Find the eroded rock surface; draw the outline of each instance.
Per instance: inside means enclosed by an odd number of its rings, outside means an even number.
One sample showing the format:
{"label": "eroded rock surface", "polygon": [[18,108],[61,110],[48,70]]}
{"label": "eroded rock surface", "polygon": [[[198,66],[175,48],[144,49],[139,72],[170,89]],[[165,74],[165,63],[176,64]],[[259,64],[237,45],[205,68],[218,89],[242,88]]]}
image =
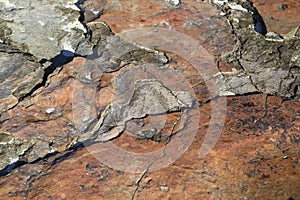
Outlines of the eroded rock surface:
{"label": "eroded rock surface", "polygon": [[299,99],[299,93],[300,67],[299,62],[300,54],[299,47],[300,45],[299,30],[297,29],[290,34],[284,37],[274,33],[267,33],[265,25],[260,15],[250,2],[242,1],[220,1],[216,0],[211,2],[218,6],[224,12],[229,22],[237,41],[237,45],[234,51],[227,57],[227,61],[231,63],[235,68],[234,72],[224,73],[219,77],[220,94],[229,95],[242,94],[258,92],[272,95],[276,95],[287,98],[294,98]]}
{"label": "eroded rock surface", "polygon": [[129,42],[125,41],[118,36],[115,35],[107,24],[99,22],[92,22],[87,24],[87,25],[92,33],[91,40],[96,46],[94,48],[94,54],[87,57],[87,59],[92,61],[92,67],[98,67],[100,71],[104,73],[108,73],[116,71],[123,67],[125,65],[135,61],[141,63],[145,62],[148,63],[152,62],[155,63],[167,63],[168,61],[167,57],[161,52],[157,51]]}
{"label": "eroded rock surface", "polygon": [[34,138],[28,141],[15,137],[11,134],[7,133],[2,133],[1,131],[0,136],[0,167],[1,175],[6,172],[8,172],[19,164],[25,162],[29,163],[34,161],[40,158],[42,158],[49,154],[54,152],[54,149],[51,148],[51,141],[46,141],[40,138]]}
{"label": "eroded rock surface", "polygon": [[31,92],[31,91],[35,86],[43,81],[44,71],[42,68],[41,64],[34,62],[30,56],[24,54],[11,46],[3,44],[0,44],[0,67],[1,65],[0,74],[0,114],[16,105],[20,99],[24,97]]}
{"label": "eroded rock surface", "polygon": [[[46,132],[48,134],[41,136],[46,140],[51,142],[53,152],[62,152],[80,143],[84,143],[92,140],[104,142],[116,137],[124,130],[125,124],[130,118],[141,118],[149,114],[157,114],[180,110],[181,108],[190,106],[185,101],[186,95],[182,94],[168,93],[168,89],[159,85],[154,85],[159,83],[153,82],[154,86],[152,88],[150,80],[148,89],[145,85],[139,86],[134,90],[135,100],[131,100],[132,103],[138,105],[120,104],[106,104],[106,109],[99,108],[94,112],[90,111],[87,116],[84,115],[86,107],[88,103],[87,98],[81,99],[81,95],[86,96],[90,88],[95,89],[99,83],[104,85],[105,81],[102,77],[104,73],[110,73],[118,70],[130,63],[141,64],[151,62],[155,65],[161,65],[169,61],[163,53],[143,47],[139,45],[124,41],[119,37],[113,34],[108,26],[104,23],[95,22],[87,25],[93,33],[91,41],[95,46],[95,53],[85,59],[82,58],[80,63],[75,66],[71,64],[67,66],[61,71],[57,70],[58,75],[49,77],[46,88],[42,87],[33,94],[34,98],[28,99],[17,108],[25,111],[25,116],[18,119],[14,117],[16,113],[8,111],[2,115],[3,128],[7,131],[10,131],[12,127],[16,127],[15,131],[15,135],[21,137],[18,145],[27,145],[27,140],[31,142],[31,135]],[[23,66],[23,62],[29,63],[19,51],[9,46],[3,44],[3,49],[6,49],[8,58],[2,63],[13,62],[6,68],[3,67],[3,79],[8,80],[3,82],[3,99],[11,97],[8,95],[15,95],[20,98],[28,94],[37,84],[42,82],[43,74],[44,71],[38,63],[31,62],[38,66],[36,71],[30,71],[30,66],[26,68]],[[52,120],[58,120],[62,121],[64,125],[68,124],[79,129],[67,128],[67,132],[73,132],[67,136],[67,140],[60,138],[64,135],[58,136],[41,127],[31,131],[32,127],[31,122],[51,121]],[[74,117],[62,114],[69,109],[73,109],[80,114],[79,120],[83,120],[87,128],[91,123],[95,121],[97,114],[101,116],[92,131],[82,134],[83,128],[74,121]],[[68,93],[68,89],[75,91],[72,96],[68,96],[65,102],[53,104],[51,99],[57,99],[61,89],[64,93]],[[24,163],[34,161],[34,157],[29,159],[30,155],[17,153],[13,158],[13,162],[20,162]],[[157,99],[163,98],[164,102],[157,101],[158,110],[149,109],[153,106],[151,99],[156,96],[144,96],[149,92],[151,87],[157,95]],[[26,115],[27,108],[35,110],[41,110],[32,117]],[[12,152],[6,151],[2,151],[3,161],[11,158]],[[3,111],[3,113],[18,103],[17,98],[13,105],[9,105],[8,102],[3,101],[3,106],[7,106]],[[46,154],[42,151],[36,151],[36,159],[44,157]],[[36,143],[34,149],[43,148],[44,143]],[[146,98],[148,101],[148,109],[144,110],[143,102]],[[2,170],[13,163],[8,162],[3,162]],[[83,108],[76,102],[84,102]],[[169,98],[173,98],[169,105]],[[63,127],[57,126],[58,130]],[[64,80],[69,80],[71,84],[67,82]],[[143,98],[142,102],[139,98]],[[115,132],[112,128],[116,128]],[[26,85],[27,82],[31,84]]]}
{"label": "eroded rock surface", "polygon": [[[299,199],[299,102],[295,100],[299,98],[299,29],[284,35],[267,32],[263,19],[249,1],[188,1],[117,1],[87,0],[83,4],[85,27],[79,21],[79,11],[72,0],[63,5],[57,1],[46,2],[42,1],[20,2],[0,0],[1,9],[0,31],[1,43],[0,94],[1,99],[0,132],[0,199],[109,199],[233,199],[266,199],[270,198]],[[208,82],[189,62],[170,52],[163,53],[122,39],[114,34],[129,29],[148,26],[161,27],[183,33],[201,43],[214,58],[219,72],[208,79],[219,83],[219,95],[239,95],[226,98],[228,105],[220,104],[218,94],[211,95],[207,86]],[[143,156],[158,151],[158,158],[150,160],[140,170],[142,174],[127,173],[126,169],[139,162],[126,162],[127,157],[106,150],[106,144],[112,144],[125,151]],[[52,65],[44,70],[36,60],[53,60],[63,49],[86,57],[75,57],[71,62]],[[216,145],[206,157],[199,158],[199,149],[203,147],[209,129],[223,129]],[[174,162],[157,171],[148,171],[154,163],[169,159],[167,152],[177,154],[180,147],[187,151]],[[112,167],[95,155],[106,152],[108,158],[113,157],[117,163],[124,161],[120,171]],[[216,118],[221,119],[228,109],[225,124],[211,119],[217,107],[223,108]],[[173,149],[166,148],[176,137],[180,139]],[[197,133],[191,145],[185,138],[190,137],[195,129]],[[20,33],[18,27],[24,31],[24,27],[35,26],[37,31],[29,30]],[[48,34],[58,33],[51,44]],[[9,17],[14,18],[16,23],[10,22]],[[55,24],[55,30],[48,28]],[[187,114],[193,108],[196,112]],[[25,43],[19,43],[23,37]],[[45,43],[37,45],[40,40]]]}
{"label": "eroded rock surface", "polygon": [[75,53],[78,48],[82,45],[84,45],[88,48],[93,48],[86,41],[85,37],[86,29],[79,21],[80,14],[79,9],[75,4],[78,0],[70,0],[62,2],[60,1],[41,1],[37,0],[31,1],[20,1],[6,0],[0,2],[0,22],[1,26],[0,31],[0,40],[1,40],[8,44],[12,44],[24,52],[29,53],[33,55],[40,60],[44,59],[49,60],[62,52],[60,51],[66,51],[65,54],[70,54]]}
{"label": "eroded rock surface", "polygon": [[[132,119],[138,119],[146,117],[148,115],[158,115],[182,110],[185,108],[189,108],[193,106],[194,99],[190,94],[183,92],[177,93],[177,94],[169,89],[157,80],[145,79],[141,80],[137,80],[134,84],[134,88],[131,95],[129,100],[124,104],[119,104],[118,101],[108,105],[102,113],[100,118],[98,122],[95,126],[92,132],[80,136],[76,140],[76,142],[85,142],[85,140],[90,140],[99,141],[103,142],[108,141],[118,136],[125,130],[125,126],[126,122]],[[122,101],[125,99],[121,97]]]}

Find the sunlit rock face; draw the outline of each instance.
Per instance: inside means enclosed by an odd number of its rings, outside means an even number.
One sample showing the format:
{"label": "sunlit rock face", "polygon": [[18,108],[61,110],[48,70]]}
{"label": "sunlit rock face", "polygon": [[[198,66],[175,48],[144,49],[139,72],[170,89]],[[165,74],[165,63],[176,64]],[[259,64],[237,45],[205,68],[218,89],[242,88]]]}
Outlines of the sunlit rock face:
{"label": "sunlit rock face", "polygon": [[63,2],[59,1],[38,1],[22,1],[6,0],[0,2],[0,21],[1,25],[0,32],[0,39],[6,43],[11,44],[15,46],[24,52],[29,53],[33,55],[40,60],[44,59],[49,60],[62,52],[63,50],[74,54],[81,45],[85,45],[87,49],[92,47],[87,43],[84,34],[88,31],[79,20],[80,16],[79,8],[74,4],[78,1],[70,0]]}
{"label": "sunlit rock face", "polygon": [[222,1],[212,1],[215,5],[225,13],[235,36],[237,41],[236,49],[227,56],[227,61],[236,67],[234,72],[224,73],[219,76],[220,93],[226,95],[243,94],[257,92],[280,96],[284,98],[292,98],[299,99],[299,93],[298,89],[299,85],[300,73],[299,59],[300,55],[299,47],[300,45],[298,28],[291,30],[289,34],[285,35],[281,35],[271,32],[267,33],[267,28],[262,18],[250,2],[236,1],[220,2]]}
{"label": "sunlit rock face", "polygon": [[[0,0],[0,199],[242,199],[299,199],[299,129],[299,57],[298,1],[276,1],[253,0],[253,4],[247,0],[180,0],[139,0],[123,1],[119,0],[53,1],[36,0],[28,1]],[[188,44],[187,37],[207,51],[191,51],[188,58],[171,50],[190,50],[183,44]],[[140,31],[142,27],[164,28],[169,34],[150,36]],[[156,44],[164,36],[170,51],[160,49],[162,44]],[[209,58],[200,64],[200,71],[193,64],[195,58],[205,58]],[[138,42],[140,38],[151,41],[154,46],[149,47]],[[208,155],[200,157],[201,148],[210,150]],[[163,163],[173,159],[169,155],[178,156],[173,162]],[[176,33],[184,34],[187,38],[176,37]],[[211,83],[218,87],[211,91]],[[157,172],[151,169],[160,166]],[[212,137],[207,137],[212,129]],[[141,160],[133,160],[138,155]]]}

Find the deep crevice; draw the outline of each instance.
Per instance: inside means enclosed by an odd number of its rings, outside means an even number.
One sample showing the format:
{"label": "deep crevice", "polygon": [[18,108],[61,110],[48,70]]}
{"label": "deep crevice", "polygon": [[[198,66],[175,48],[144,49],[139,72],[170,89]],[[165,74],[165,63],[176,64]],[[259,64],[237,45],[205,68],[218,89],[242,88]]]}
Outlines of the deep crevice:
{"label": "deep crevice", "polygon": [[254,22],[254,30],[259,33],[263,35],[266,35],[267,33],[267,29],[264,21],[262,17],[259,13],[257,9],[254,6],[252,2],[250,2],[250,4],[252,8],[251,12],[252,11],[253,12],[252,17],[252,18]]}
{"label": "deep crevice", "polygon": [[[75,56],[73,52],[62,50],[60,54],[49,60],[53,63],[44,70],[44,74],[42,82],[38,84],[27,94],[18,99],[21,101],[30,96],[38,89],[46,85],[46,83],[50,74],[51,74],[59,67],[72,61]],[[43,64],[48,61],[44,59],[39,62],[42,64]]]}
{"label": "deep crevice", "polygon": [[87,26],[85,22],[84,22],[85,20],[84,11],[85,13],[84,9],[81,8],[81,4],[82,6],[86,0],[80,0],[76,3],[75,4],[78,8],[80,11],[79,10],[80,16],[78,20],[84,27],[87,31],[85,34],[86,39],[89,34],[89,31]]}
{"label": "deep crevice", "polygon": [[7,166],[2,170],[0,170],[0,177],[4,176],[8,174],[14,170],[15,169],[27,163],[23,161],[18,161],[16,162],[11,164]]}

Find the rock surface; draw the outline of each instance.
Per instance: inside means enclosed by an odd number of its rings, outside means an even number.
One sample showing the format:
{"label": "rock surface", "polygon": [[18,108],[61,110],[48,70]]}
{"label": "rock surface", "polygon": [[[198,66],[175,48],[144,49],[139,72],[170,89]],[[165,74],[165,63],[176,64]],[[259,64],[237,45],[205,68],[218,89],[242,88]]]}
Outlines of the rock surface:
{"label": "rock surface", "polygon": [[[46,2],[37,0],[30,3],[0,0],[1,19],[0,72],[0,107],[0,199],[277,199],[299,199],[299,137],[300,122],[299,89],[299,33],[295,26],[297,19],[287,25],[285,19],[272,29],[272,22],[265,19],[276,14],[277,10],[266,14],[265,9],[270,7],[279,8],[280,12],[297,10],[292,7],[294,0],[287,1],[286,6],[260,0],[255,0],[253,5],[246,0],[210,1],[143,1],[89,0],[79,3],[72,1],[62,4],[57,1]],[[144,27],[153,27],[158,33],[163,28],[168,31],[163,35],[140,34]],[[77,56],[72,60],[60,54],[63,49],[86,57]],[[194,47],[187,38],[191,38],[194,44],[201,44],[207,51],[186,47]],[[47,39],[51,33],[61,33],[51,44]],[[31,28],[25,32],[18,32],[18,26],[22,28],[35,26],[37,31]],[[80,28],[63,29],[69,23]],[[48,27],[60,21],[53,32]],[[65,41],[70,42],[71,48],[64,48]],[[189,52],[192,57],[185,56],[186,49],[195,51]],[[40,11],[54,17],[46,18]],[[179,32],[189,37],[182,37],[175,32]],[[281,27],[290,31],[279,32]],[[80,8],[84,11],[79,20]],[[281,19],[290,18],[287,13]],[[8,17],[14,18],[15,22],[9,21]],[[39,21],[45,22],[45,29]],[[25,38],[24,43],[20,42],[20,38]]]}
{"label": "rock surface", "polygon": [[0,133],[0,142],[1,140],[0,152],[1,156],[0,169],[3,173],[8,172],[9,172],[10,168],[18,165],[18,163],[27,162],[32,162],[40,158],[42,158],[51,153],[53,153],[53,149],[51,147],[51,142],[49,141],[45,141],[42,139],[38,138],[34,138],[29,141],[25,141],[21,139],[17,138],[14,138],[12,134],[6,133]]}
{"label": "rock surface", "polygon": [[0,114],[15,106],[18,102],[20,98],[21,99],[31,92],[31,91],[35,86],[43,81],[44,71],[42,68],[41,64],[34,62],[31,57],[22,53],[17,49],[5,44],[0,44],[0,63],[1,67],[0,72],[0,100],[1,98],[0,107]]}
{"label": "rock surface", "polygon": [[252,0],[253,4],[257,9],[262,16],[266,25],[267,29],[271,32],[275,32],[283,35],[288,33],[292,30],[298,27],[300,23],[300,19],[298,18],[298,14],[300,10],[299,8],[300,2],[298,1],[291,0],[287,0],[283,2],[279,0],[275,0],[271,2],[270,1],[260,0]]}
{"label": "rock surface", "polygon": [[1,26],[0,31],[0,40],[1,40],[8,44],[12,44],[24,52],[29,53],[33,55],[40,60],[44,59],[49,60],[60,54],[62,50],[64,53],[71,56],[82,45],[86,45],[86,48],[92,48],[92,46],[85,42],[85,34],[87,31],[85,27],[79,21],[80,14],[79,9],[75,4],[78,0],[72,0],[64,1],[63,5],[60,1],[51,1],[51,4],[47,1],[40,1],[36,0],[32,1],[21,1],[5,0],[0,2],[0,22]]}
{"label": "rock surface", "polygon": [[228,62],[232,62],[235,67],[235,71],[222,74],[219,79],[220,90],[221,94],[229,95],[253,93],[258,92],[289,98],[295,98],[299,99],[299,91],[298,91],[300,76],[300,53],[299,49],[300,43],[298,29],[288,36],[275,38],[270,37],[271,34],[267,34],[265,25],[257,11],[250,3],[239,1],[232,1],[228,3],[221,4],[217,0],[212,2],[225,12],[231,26],[236,37],[237,43],[234,51],[227,58]]}

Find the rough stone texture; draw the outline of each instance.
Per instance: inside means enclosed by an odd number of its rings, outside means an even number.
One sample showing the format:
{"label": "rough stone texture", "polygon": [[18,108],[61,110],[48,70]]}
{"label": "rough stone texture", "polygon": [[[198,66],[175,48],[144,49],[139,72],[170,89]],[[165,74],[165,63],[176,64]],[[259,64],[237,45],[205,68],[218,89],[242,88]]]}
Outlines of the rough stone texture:
{"label": "rough stone texture", "polygon": [[51,148],[51,142],[38,138],[34,138],[29,141],[25,141],[19,138],[14,138],[12,134],[6,133],[0,133],[0,145],[1,143],[0,150],[1,160],[0,165],[1,175],[3,175],[3,173],[10,172],[11,169],[19,164],[23,162],[32,162],[40,158],[44,158],[47,155],[54,152],[54,149]]}
{"label": "rough stone texture", "polygon": [[[126,101],[126,98],[118,97],[123,101],[128,102],[125,104],[119,104],[119,102],[114,102],[106,107],[104,111],[101,114],[99,121],[96,125],[92,132],[81,136],[76,140],[84,143],[84,140],[91,139],[98,141],[104,142],[112,139],[118,136],[125,130],[125,126],[126,122],[132,119],[140,119],[145,117],[148,115],[159,115],[171,112],[179,111],[185,108],[192,107],[193,105],[193,98],[190,94],[186,93],[176,93],[165,86],[157,80],[146,79],[142,80],[137,80],[134,84],[133,92],[131,97]],[[138,134],[141,136],[141,133]]]}
{"label": "rough stone texture", "polygon": [[223,73],[218,80],[221,90],[221,94],[229,95],[242,94],[257,92],[261,92],[266,94],[277,95],[282,97],[299,99],[299,91],[298,91],[300,76],[300,67],[299,63],[300,53],[299,49],[300,43],[298,29],[288,36],[275,38],[271,36],[273,34],[267,34],[265,25],[257,11],[250,3],[239,1],[229,1],[227,4],[217,0],[212,2],[225,12],[236,37],[237,45],[235,49],[227,59],[237,69],[233,72],[227,73]]}
{"label": "rough stone texture", "polygon": [[109,27],[104,23],[92,22],[87,24],[89,28],[92,32],[92,36],[91,41],[96,45],[94,48],[95,53],[92,55],[87,57],[87,59],[92,60],[93,68],[95,64],[99,69],[101,71],[105,73],[116,71],[125,65],[129,63],[134,61],[145,62],[149,62],[166,63],[168,60],[163,53],[146,48],[123,40],[119,37],[112,33]]}
{"label": "rough stone texture", "polygon": [[[132,93],[132,97],[130,94],[130,99],[123,98],[120,96],[121,101],[115,101],[107,106],[103,112],[102,112],[99,120],[91,132],[89,132],[81,135],[71,144],[74,145],[79,142],[85,142],[89,140],[105,142],[117,137],[124,131],[126,122],[133,119],[141,119],[149,115],[159,115],[171,112],[179,111],[193,106],[194,99],[190,94],[183,92],[176,93],[176,92],[169,89],[157,80],[144,79],[142,80],[138,80],[134,83],[134,87]],[[141,137],[148,137],[141,135],[143,133],[133,133],[134,135],[138,134]],[[125,101],[125,105],[121,103]],[[151,138],[155,136],[152,134]],[[147,131],[143,134],[147,134]],[[129,89],[129,93],[131,93]]]}
{"label": "rough stone texture", "polygon": [[[282,73],[282,77],[293,78],[286,75],[285,69],[295,65],[288,74],[296,75],[299,66],[297,59],[290,61],[298,52],[294,50],[298,42],[294,40],[274,41],[286,37],[274,34],[263,36],[255,32],[255,28],[251,15],[232,9],[237,7],[241,10],[248,8],[246,3],[241,6],[231,4],[231,8],[225,8],[226,15],[206,1],[183,1],[177,6],[171,5],[163,1],[87,1],[83,3],[84,10],[94,12],[101,11],[101,16],[91,17],[86,22],[95,19],[106,23],[88,23],[89,34],[87,38],[97,46],[88,58],[77,57],[71,62],[62,66],[58,66],[45,78],[44,83],[13,107],[1,113],[0,122],[1,140],[1,167],[6,169],[1,171],[0,188],[0,199],[277,199],[299,199],[299,137],[299,102],[292,99],[282,99],[292,93],[282,90],[274,96],[270,95],[280,87],[276,85],[257,83],[257,89],[247,76],[256,76],[258,68],[253,69],[255,63],[261,64],[265,58],[281,68],[271,68],[270,73],[278,77],[286,57],[290,56],[288,64]],[[112,33],[145,26],[158,26],[182,32],[200,42],[216,60],[216,65],[224,76],[236,79],[221,86],[239,93],[262,90],[265,94],[254,94],[226,97],[227,105],[218,103],[221,97],[211,97],[207,82],[189,62],[170,52],[163,53],[122,40]],[[119,167],[124,171],[112,168],[97,154],[115,158],[115,162],[126,161],[126,157],[118,157],[117,153],[109,151],[107,143],[95,143],[98,128],[107,132],[112,143],[125,151],[146,155],[150,152],[158,152],[159,158],[169,159],[167,155],[168,146],[176,137],[181,139],[177,146],[169,151],[178,154],[180,147],[189,146],[184,139],[191,133],[190,124],[196,128],[196,134],[189,149],[173,163],[157,171],[150,171],[151,166],[160,163],[161,159],[150,160],[147,164],[147,170],[143,165],[141,174],[124,172],[132,166],[132,162]],[[215,107],[227,108],[227,117],[217,144],[207,156],[199,158],[199,150],[205,141],[207,130],[220,124],[211,121]],[[260,51],[282,44],[283,52],[276,54],[264,54],[256,60],[253,53],[257,49],[253,42],[243,40],[247,35],[264,45],[258,45]],[[245,20],[241,25],[253,25],[249,28],[229,23],[232,17]],[[110,135],[116,127],[122,127],[115,132],[120,136],[115,138]],[[185,113],[191,106],[196,107],[196,113]],[[283,60],[270,59],[282,54]],[[216,77],[212,77],[210,81],[217,81]],[[182,129],[188,133],[180,135]],[[260,75],[254,80],[262,80]],[[264,73],[268,68],[263,65]],[[10,53],[19,53],[12,49]],[[238,59],[242,64],[236,65]],[[151,107],[151,103],[159,106]],[[242,40],[248,46],[243,46]],[[115,108],[113,103],[119,103]],[[269,82],[266,78],[261,81]]]}
{"label": "rough stone texture", "polygon": [[[218,199],[245,198],[272,199],[277,198],[286,199],[290,198],[299,199],[299,189],[299,115],[295,115],[295,108],[299,112],[299,103],[283,101],[277,97],[269,97],[266,105],[262,95],[251,96],[233,97],[228,98],[228,117],[223,131],[218,143],[212,152],[206,157],[199,160],[198,151],[203,139],[202,134],[206,131],[209,120],[209,115],[202,116],[202,124],[199,128],[199,133],[188,151],[179,159],[167,168],[148,173],[139,184],[137,199],[177,198],[184,199],[203,199],[207,198]],[[140,178],[139,174],[126,173],[112,169],[98,161],[90,152],[83,148],[71,153],[47,158],[33,165],[25,165],[15,170],[8,176],[1,178],[1,199],[18,197],[19,198],[26,197],[30,199],[60,198],[101,199],[130,199],[136,188],[136,181]],[[147,152],[157,148],[157,142],[149,141],[135,140],[128,135],[124,134],[116,140],[115,144],[132,151],[138,151]],[[255,123],[265,112],[265,105],[269,106],[267,116]],[[204,105],[200,111],[206,112],[210,110],[209,105]],[[169,187],[168,192],[163,192],[160,186]],[[286,121],[295,122],[287,126]],[[57,187],[57,182],[61,184]]]}
{"label": "rough stone texture", "polygon": [[[124,41],[110,31],[109,27],[103,23],[94,23],[88,25],[94,34],[91,40],[96,46],[97,52],[86,59],[75,59],[74,63],[63,67],[63,71],[59,68],[49,77],[46,88],[42,87],[35,91],[32,98],[29,96],[27,100],[22,102],[14,111],[10,110],[6,112],[9,108],[3,110],[1,117],[1,122],[2,129],[9,132],[13,131],[14,135],[24,139],[29,140],[34,136],[40,136],[46,140],[51,142],[53,152],[63,151],[74,146],[79,142],[85,142],[93,138],[98,137],[97,141],[107,141],[117,136],[123,131],[126,121],[132,118],[139,118],[143,117],[147,114],[159,114],[157,110],[143,110],[142,101],[137,101],[137,107],[133,105],[112,104],[112,108],[109,102],[101,107],[96,108],[91,105],[91,110],[86,110],[88,94],[88,90],[96,96],[93,92],[94,86],[100,82],[103,84],[109,80],[102,81],[102,74],[118,70],[125,66],[128,63],[133,62],[136,64],[151,62],[156,65],[162,64],[168,61],[164,54],[129,42]],[[8,80],[3,82],[3,88],[10,92],[8,86],[10,86],[16,97],[20,93],[28,94],[32,88],[42,81],[39,72],[32,73],[30,83],[26,77],[24,81],[21,77],[9,77],[10,73],[20,72],[14,76],[24,76],[21,70],[17,71],[20,64],[13,63],[8,69],[3,68],[3,79],[5,76]],[[188,107],[188,103],[194,101],[187,99],[187,95],[171,94],[160,94],[162,88],[154,86],[158,91],[158,98],[164,97],[165,101],[161,104],[159,112],[165,113],[178,110],[185,106]],[[102,111],[99,121],[91,131],[84,130],[91,125]],[[15,158],[19,153],[14,157],[15,162],[20,161],[25,163],[29,160],[34,161],[27,158],[29,155],[25,154],[22,159]],[[147,90],[140,86],[134,92],[136,96],[140,96],[138,90],[145,95]],[[12,153],[2,151],[3,158],[9,159]],[[173,104],[166,100],[171,98],[178,98],[178,102]],[[46,156],[42,151],[37,153],[37,158]],[[48,131],[56,122],[56,120],[60,121],[52,131]],[[70,90],[74,96],[60,97],[63,94],[70,94]],[[3,168],[13,163],[3,162]],[[36,148],[44,148],[40,146],[45,144],[36,144]],[[35,82],[35,76],[38,76],[40,82]],[[14,84],[4,87],[6,82]],[[120,111],[122,116],[115,117]],[[111,130],[113,125],[118,131]],[[166,105],[165,111],[160,109]],[[64,129],[66,133],[59,133]],[[133,111],[140,112],[138,115]],[[11,59],[14,56],[9,54]],[[25,71],[31,69],[27,67]],[[76,110],[72,114],[72,109]],[[80,127],[83,123],[85,127]],[[88,116],[84,115],[87,111]],[[36,126],[40,123],[41,127]],[[84,120],[78,123],[78,120]],[[76,64],[77,60],[81,61]],[[29,82],[29,86],[25,84]],[[132,100],[133,104],[136,100]],[[81,95],[84,95],[83,100]]]}
{"label": "rough stone texture", "polygon": [[5,111],[13,107],[17,104],[19,100],[29,94],[34,87],[43,81],[44,71],[39,63],[33,62],[31,57],[22,53],[18,50],[10,46],[4,44],[0,44],[0,67],[1,65],[0,74],[0,114]]}
{"label": "rough stone texture", "polygon": [[0,2],[0,22],[1,26],[0,31],[0,39],[6,43],[15,46],[24,52],[29,53],[33,55],[40,60],[44,59],[49,60],[61,53],[62,50],[74,53],[81,44],[86,46],[91,49],[91,45],[85,42],[85,37],[86,29],[78,20],[80,16],[79,9],[75,4],[78,0],[69,0],[62,3],[59,1],[41,1],[37,0],[31,1],[21,1],[5,0]]}
{"label": "rough stone texture", "polygon": [[178,7],[170,6],[164,1],[148,1],[144,0],[140,1],[135,0],[128,2],[110,0],[105,2],[105,4],[101,1],[85,1],[84,6],[95,8],[102,4],[104,11],[101,16],[101,17],[95,21],[105,21],[115,33],[119,33],[128,30],[143,27],[163,27],[172,30],[176,30],[201,42],[206,49],[211,53],[217,56],[233,49],[234,41],[233,42],[234,37],[231,35],[231,31],[225,18],[219,15],[220,12],[216,9],[212,7],[207,3],[201,3],[194,1],[185,1],[184,4]]}
{"label": "rough stone texture", "polygon": [[254,7],[256,7],[259,12],[262,16],[266,25],[268,31],[273,32],[275,32],[281,34],[286,34],[288,33],[299,26],[300,22],[300,20],[298,16],[300,9],[300,3],[299,1],[289,0],[284,1],[276,0],[271,1],[263,0],[252,0]]}

